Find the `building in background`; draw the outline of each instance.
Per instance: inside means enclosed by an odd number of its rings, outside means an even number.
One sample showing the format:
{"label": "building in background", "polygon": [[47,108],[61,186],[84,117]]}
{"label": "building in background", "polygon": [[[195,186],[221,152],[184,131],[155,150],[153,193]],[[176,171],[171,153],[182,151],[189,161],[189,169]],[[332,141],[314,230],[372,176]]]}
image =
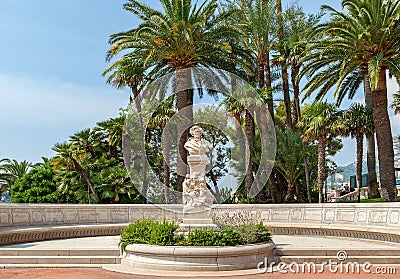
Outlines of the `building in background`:
{"label": "building in background", "polygon": [[400,135],[398,135],[393,137],[394,156],[395,165],[396,183],[398,185],[400,185]]}

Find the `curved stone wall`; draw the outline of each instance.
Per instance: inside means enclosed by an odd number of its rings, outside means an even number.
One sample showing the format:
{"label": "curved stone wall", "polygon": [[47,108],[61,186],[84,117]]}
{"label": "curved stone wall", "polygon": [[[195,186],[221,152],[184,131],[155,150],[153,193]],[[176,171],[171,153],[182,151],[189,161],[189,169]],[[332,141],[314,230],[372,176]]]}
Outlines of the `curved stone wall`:
{"label": "curved stone wall", "polygon": [[[374,203],[368,204],[331,203],[327,204],[273,204],[251,205],[244,204],[236,205],[214,205],[214,219],[223,223],[234,223],[238,220],[251,220],[257,222],[262,221],[271,228],[272,234],[294,234],[343,236],[364,238],[400,242],[400,203]],[[54,205],[0,204],[0,244],[21,242],[44,239],[114,234],[119,234],[121,228],[129,223],[142,218],[161,219],[165,216],[169,219],[182,221],[182,205]],[[113,230],[105,228],[114,224],[116,226]],[[82,225],[86,228],[94,227],[83,232]],[[28,231],[34,238],[27,237]]]}
{"label": "curved stone wall", "polygon": [[159,246],[140,244],[127,245],[121,264],[135,268],[154,270],[181,271],[223,271],[234,270],[253,269],[257,268],[257,264],[266,260],[274,259],[273,251],[276,246],[272,243],[257,244],[228,247],[211,247],[173,246]]}

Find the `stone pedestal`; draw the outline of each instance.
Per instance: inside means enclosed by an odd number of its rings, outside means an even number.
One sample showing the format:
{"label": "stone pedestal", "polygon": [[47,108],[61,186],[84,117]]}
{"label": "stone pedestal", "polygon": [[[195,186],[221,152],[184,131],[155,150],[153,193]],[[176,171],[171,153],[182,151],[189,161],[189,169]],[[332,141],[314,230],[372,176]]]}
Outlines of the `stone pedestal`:
{"label": "stone pedestal", "polygon": [[204,229],[208,228],[213,229],[217,229],[217,225],[214,224],[212,218],[212,211],[213,197],[206,185],[206,181],[205,177],[208,158],[206,155],[191,155],[186,159],[190,168],[190,173],[186,178],[183,184],[183,201],[184,205],[183,214],[183,222],[177,231],[184,232],[188,232],[197,229]]}
{"label": "stone pedestal", "polygon": [[196,173],[201,176],[205,176],[207,163],[208,163],[208,157],[205,155],[189,155],[187,158],[187,162],[190,168],[190,174],[194,174]]}

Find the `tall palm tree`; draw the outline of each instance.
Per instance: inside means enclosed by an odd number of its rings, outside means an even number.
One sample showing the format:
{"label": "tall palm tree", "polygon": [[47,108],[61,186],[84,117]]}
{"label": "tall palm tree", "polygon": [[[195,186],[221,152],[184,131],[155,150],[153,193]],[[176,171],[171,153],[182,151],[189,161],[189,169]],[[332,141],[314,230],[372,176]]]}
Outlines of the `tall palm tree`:
{"label": "tall palm tree", "polygon": [[252,59],[257,68],[258,88],[262,89],[266,88],[268,96],[267,101],[268,109],[273,119],[274,114],[272,90],[272,78],[270,58],[270,54],[274,37],[275,17],[275,11],[276,9],[274,0],[247,0],[245,1],[236,1],[239,7],[241,12],[239,16],[241,23],[240,25],[243,29],[243,43],[246,49],[250,51]]}
{"label": "tall palm tree", "polygon": [[285,42],[284,21],[282,5],[282,0],[276,0],[277,20],[278,20],[277,27],[277,32],[278,38],[277,49],[279,54],[275,59],[277,64],[280,65],[281,69],[282,86],[284,99],[285,109],[285,116],[286,114],[285,123],[289,129],[293,129],[292,111],[291,106],[289,82],[288,67],[289,50]]}
{"label": "tall palm tree", "polygon": [[[235,25],[225,23],[232,12],[223,11],[218,12],[217,0],[206,0],[200,6],[192,5],[192,0],[159,0],[163,10],[159,11],[138,1],[131,0],[123,7],[138,17],[141,21],[138,27],[128,31],[111,35],[110,40],[112,46],[108,53],[106,58],[111,59],[122,52],[130,51],[120,59],[131,59],[142,64],[143,68],[151,79],[162,76],[166,73],[176,71],[177,91],[177,99],[176,104],[179,112],[191,104],[193,99],[193,90],[179,90],[185,87],[183,83],[189,78],[188,71],[179,70],[200,66],[215,66],[219,68],[223,65],[230,65],[235,64],[235,57],[228,54],[235,51],[235,40],[241,33]],[[187,155],[184,145],[189,133],[183,128],[178,126],[178,133],[184,133],[179,142],[178,152],[185,163]],[[182,191],[182,184],[187,166],[178,159],[178,191]],[[186,116],[192,120],[190,110],[183,110],[189,112]]]}
{"label": "tall palm tree", "polygon": [[376,130],[381,186],[381,195],[385,201],[396,201],[394,162],[394,154],[392,146],[392,138],[390,122],[388,113],[387,88],[386,80],[387,76],[386,71],[390,70],[392,75],[400,80],[400,72],[398,66],[400,62],[400,31],[399,11],[400,7],[400,0],[344,0],[341,5],[347,10],[339,12],[328,6],[322,6],[331,13],[331,20],[318,26],[315,31],[321,39],[310,45],[308,55],[303,59],[309,62],[303,71],[312,77],[306,86],[308,95],[319,88],[318,96],[325,95],[331,87],[336,86],[335,97],[343,82],[349,82],[349,78],[358,70],[362,70],[368,73],[371,79],[373,119]]}
{"label": "tall palm tree", "polygon": [[170,132],[166,126],[170,120],[175,114],[176,112],[173,108],[173,98],[169,98],[160,104],[160,105],[154,112],[152,117],[148,123],[148,128],[154,128],[161,127],[162,131],[162,136],[161,140],[162,144],[163,162],[163,175],[164,193],[165,203],[169,203],[170,197],[170,141],[171,143]]}
{"label": "tall palm tree", "polygon": [[[377,175],[376,170],[376,152],[375,133],[375,129],[370,133],[366,134],[367,154],[368,181],[369,193],[369,198],[379,198],[380,196],[378,185]],[[372,112],[372,95],[371,84],[369,74],[364,73],[363,82],[364,92],[365,104]]]}
{"label": "tall palm tree", "polygon": [[[292,86],[293,90],[293,125],[296,126],[301,116],[300,97],[300,84],[299,77],[302,64],[301,57],[305,54],[307,43],[308,43],[307,38],[314,28],[320,19],[321,14],[307,16],[302,9],[295,5],[290,7],[285,14],[285,18],[288,24],[289,29],[287,39],[285,43],[287,44],[289,52],[289,60]],[[311,192],[308,161],[307,156],[304,156],[304,167],[307,189],[307,194],[309,202],[311,202]],[[305,152],[306,147],[303,141],[303,152]]]}
{"label": "tall palm tree", "polygon": [[[239,147],[240,153],[245,159],[245,164],[244,168],[245,172],[245,188],[248,194],[249,193],[254,179],[253,175],[252,160],[253,156],[252,155],[253,150],[252,149],[254,137],[255,130],[254,125],[254,120],[249,109],[246,109],[243,104],[233,97],[231,96],[227,96],[222,103],[226,108],[229,113],[233,116],[237,134],[239,142]],[[245,136],[244,136],[241,124],[244,122],[245,124]],[[242,115],[244,113],[244,120],[243,122]]]}
{"label": "tall palm tree", "polygon": [[391,108],[393,108],[395,113],[396,114],[400,114],[400,93],[397,93],[393,94],[393,96],[394,99],[391,105]]}
{"label": "tall palm tree", "polygon": [[329,138],[337,136],[343,127],[340,122],[338,112],[335,105],[324,102],[314,102],[307,108],[305,110],[299,122],[299,126],[303,129],[303,137],[305,141],[312,141],[316,140],[318,143],[318,181],[319,203],[322,203],[322,191],[325,179],[326,150]]}
{"label": "tall palm tree", "polygon": [[363,151],[363,141],[364,135],[371,136],[374,130],[373,124],[372,113],[371,109],[359,103],[354,103],[348,110],[344,112],[343,117],[345,119],[345,123],[346,133],[352,137],[356,139],[356,174],[357,188],[359,192],[358,199],[360,198],[360,190],[362,186],[362,173]]}
{"label": "tall palm tree", "polygon": [[[131,103],[134,102],[138,117],[140,127],[143,132],[144,128],[142,113],[142,105],[141,88],[145,83],[145,75],[142,61],[133,60],[128,56],[118,60],[112,64],[104,71],[103,76],[109,75],[107,79],[107,83],[111,84],[119,89],[126,87],[130,88],[133,95],[133,101],[131,97]],[[148,185],[147,170],[147,162],[146,158],[145,145],[144,141],[141,141],[141,152],[142,194],[146,199]],[[124,154],[125,164],[130,170],[131,162],[131,156],[130,147],[124,149]],[[131,139],[129,134],[124,129],[122,139],[127,146],[130,146]]]}

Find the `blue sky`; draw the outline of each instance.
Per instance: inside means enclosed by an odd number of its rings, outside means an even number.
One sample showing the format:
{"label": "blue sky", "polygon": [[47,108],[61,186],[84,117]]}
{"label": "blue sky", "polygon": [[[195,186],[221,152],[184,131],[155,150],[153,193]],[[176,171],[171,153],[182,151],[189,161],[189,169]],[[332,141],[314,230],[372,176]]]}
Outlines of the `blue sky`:
{"label": "blue sky", "polygon": [[[109,46],[107,42],[110,34],[129,29],[137,24],[136,18],[121,8],[125,0],[1,0],[0,5],[0,32],[2,39],[0,46],[1,59],[0,66],[0,158],[7,158],[37,162],[41,157],[54,155],[51,149],[55,143],[65,141],[74,133],[88,127],[93,127],[95,123],[118,115],[119,108],[127,106],[129,94],[127,90],[117,90],[106,84],[101,74],[107,66],[105,62],[105,54]],[[332,0],[316,1],[302,0],[297,2],[303,6],[306,12],[316,12],[323,3],[340,9],[340,0]],[[343,151],[335,158],[340,165],[354,161],[355,156],[353,140],[346,140],[346,145]],[[395,133],[400,134],[400,120],[392,118]],[[391,81],[388,89],[395,91],[396,85]],[[145,1],[150,5],[156,5],[157,0]],[[285,5],[291,1],[282,1]]]}

